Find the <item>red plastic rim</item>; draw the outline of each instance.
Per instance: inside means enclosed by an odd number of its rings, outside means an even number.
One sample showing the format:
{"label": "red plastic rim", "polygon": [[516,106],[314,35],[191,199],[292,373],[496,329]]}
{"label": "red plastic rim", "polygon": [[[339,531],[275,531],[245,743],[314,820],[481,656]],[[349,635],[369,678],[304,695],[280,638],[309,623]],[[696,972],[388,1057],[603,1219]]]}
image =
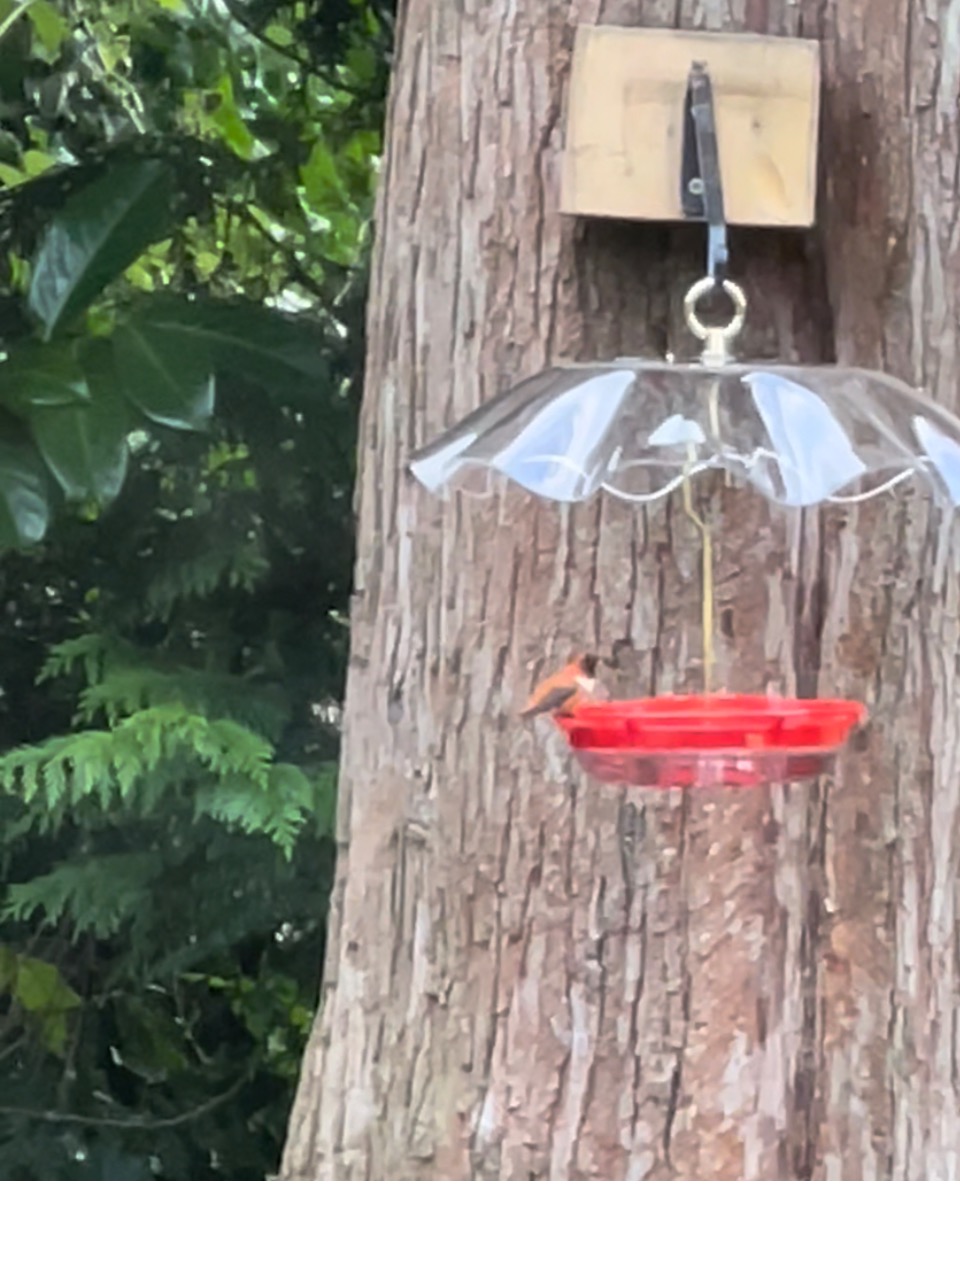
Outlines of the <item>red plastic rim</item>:
{"label": "red plastic rim", "polygon": [[714,695],[665,695],[653,698],[586,705],[557,721],[584,770],[601,780],[626,785],[651,786],[744,785],[809,778],[822,772],[853,729],[866,718],[866,708],[860,703],[836,699],[792,699],[759,695],[718,694]]}

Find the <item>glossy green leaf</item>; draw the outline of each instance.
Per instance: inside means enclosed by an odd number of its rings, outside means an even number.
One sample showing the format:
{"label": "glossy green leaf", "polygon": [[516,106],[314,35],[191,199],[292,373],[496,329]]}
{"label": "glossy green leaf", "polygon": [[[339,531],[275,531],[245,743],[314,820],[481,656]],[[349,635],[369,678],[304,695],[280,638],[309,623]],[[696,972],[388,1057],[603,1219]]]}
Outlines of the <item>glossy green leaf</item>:
{"label": "glossy green leaf", "polygon": [[38,409],[31,418],[33,434],[43,459],[69,501],[80,502],[91,500],[111,501],[120,490],[126,470],[126,448],[108,435],[110,423],[105,431],[93,406],[72,406],[61,409]]}
{"label": "glossy green leaf", "polygon": [[232,77],[226,72],[221,78],[217,86],[218,105],[210,115],[210,119],[224,141],[237,155],[244,159],[254,158],[258,154],[263,154],[265,149],[258,145],[258,141],[248,128],[236,106]]}
{"label": "glossy green leaf", "polygon": [[52,57],[58,53],[69,31],[68,25],[48,0],[34,0],[27,12],[35,32],[46,53]]}
{"label": "glossy green leaf", "polygon": [[49,1012],[63,1012],[79,1006],[81,1002],[76,992],[65,982],[56,966],[35,958],[21,955],[18,959],[14,993],[17,1000],[25,1010],[32,1013]]}
{"label": "glossy green leaf", "polygon": [[119,493],[126,475],[129,453],[127,439],[136,424],[119,376],[112,342],[103,338],[86,340],[79,345],[79,357],[91,391],[91,425],[95,430],[96,440],[90,456],[96,463],[90,478],[89,495],[101,502],[109,502]]}
{"label": "glossy green leaf", "polygon": [[0,162],[0,184],[7,188],[18,186],[27,180],[27,174],[6,163]]}
{"label": "glossy green leaf", "polygon": [[64,329],[107,285],[119,276],[150,244],[162,238],[170,223],[172,191],[170,172],[165,165],[154,159],[119,164],[72,196],[47,227],[34,263],[27,303],[47,339]]}
{"label": "glossy green leaf", "polygon": [[65,1047],[67,1031],[66,1014],[81,1004],[81,998],[64,980],[56,966],[35,958],[21,955],[17,959],[17,971],[13,995],[24,1011],[32,1016],[46,1047],[53,1053],[61,1055]]}
{"label": "glossy green leaf", "polygon": [[49,489],[46,470],[40,457],[25,430],[18,429],[18,424],[8,421],[0,426],[0,548],[22,548],[40,542],[46,532],[50,517]]}
{"label": "glossy green leaf", "polygon": [[24,171],[28,177],[37,177],[56,167],[57,162],[54,156],[34,147],[23,152],[22,160]]}
{"label": "glossy green leaf", "polygon": [[58,343],[44,345],[36,342],[22,344],[0,370],[0,401],[28,423],[43,460],[69,500],[108,502],[118,493],[126,473],[127,457],[126,435],[131,428],[130,413],[115,371],[111,344],[103,340],[91,340],[81,345],[79,358],[74,344]]}
{"label": "glossy green leaf", "polygon": [[119,1043],[119,1055],[125,1068],[151,1083],[156,1084],[187,1068],[188,1061],[182,1049],[183,1031],[172,1011],[168,1013],[145,1001],[116,1001],[114,1013]]}
{"label": "glossy green leaf", "polygon": [[36,406],[60,408],[89,401],[90,392],[85,373],[78,362],[72,346],[66,343],[46,344],[34,340],[22,343],[15,347],[6,361],[0,364],[0,402],[21,417],[29,418]]}
{"label": "glossy green leaf", "polygon": [[329,216],[330,212],[342,210],[348,201],[335,159],[324,139],[320,138],[314,143],[307,161],[301,170],[305,198],[316,212]]}
{"label": "glossy green leaf", "polygon": [[207,344],[199,343],[181,332],[152,324],[145,318],[140,321],[121,324],[114,333],[114,340],[121,379],[128,396],[149,420],[159,425],[182,430],[203,430],[208,423],[214,409],[214,373]]}
{"label": "glossy green leaf", "polygon": [[105,340],[90,340],[81,347],[82,370],[89,390],[86,399],[62,406],[35,406],[29,415],[34,437],[43,458],[68,500],[76,502],[93,501],[107,504],[117,496],[125,479],[128,461],[127,436],[132,426],[129,409],[116,372],[111,344]]}
{"label": "glossy green leaf", "polygon": [[175,299],[160,299],[146,307],[137,319],[138,326],[198,351],[204,350],[217,371],[234,373],[256,382],[282,397],[286,393],[302,394],[323,392],[329,385],[328,366],[322,353],[323,331],[301,317],[293,319],[273,309],[248,302],[193,302]]}

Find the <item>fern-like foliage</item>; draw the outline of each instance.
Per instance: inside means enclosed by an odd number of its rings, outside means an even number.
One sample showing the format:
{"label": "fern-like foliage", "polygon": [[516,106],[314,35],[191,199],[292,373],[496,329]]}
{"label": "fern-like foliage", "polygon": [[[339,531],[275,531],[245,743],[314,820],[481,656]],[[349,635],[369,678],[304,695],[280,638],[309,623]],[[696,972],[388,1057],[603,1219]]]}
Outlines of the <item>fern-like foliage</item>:
{"label": "fern-like foliage", "polygon": [[268,566],[258,539],[252,537],[238,545],[206,546],[190,555],[169,559],[151,580],[146,595],[148,613],[165,620],[169,618],[175,606],[184,599],[207,597],[223,584],[236,589],[249,590],[263,576]]}
{"label": "fern-like foliage", "polygon": [[101,680],[107,662],[120,660],[133,652],[132,646],[124,643],[112,635],[96,632],[79,635],[51,646],[36,678],[38,685],[71,674],[79,668],[88,684],[92,685]]}
{"label": "fern-like foliage", "polygon": [[85,688],[78,699],[78,718],[82,723],[93,724],[102,719],[112,726],[117,724],[125,717],[158,705],[180,705],[191,713],[217,719],[234,719],[253,732],[271,740],[280,736],[289,717],[289,701],[279,689],[259,685],[222,672],[201,672],[184,667],[166,670],[148,666],[111,668],[102,680]]}
{"label": "fern-like foliage", "polygon": [[154,812],[166,799],[179,797],[191,785],[195,792],[195,811],[251,835],[265,834],[288,856],[317,799],[309,777],[299,766],[274,761],[274,749],[268,741],[236,721],[207,719],[176,704],[154,706],[117,719],[108,730],[86,730],[0,755],[0,790],[21,800],[41,833],[59,830],[65,819],[93,800],[102,812],[141,817]]}
{"label": "fern-like foliage", "polygon": [[59,863],[54,869],[23,884],[9,886],[1,917],[10,920],[27,920],[39,914],[51,927],[68,922],[70,935],[75,940],[85,933],[99,939],[111,938],[144,908],[154,882],[162,868],[158,860],[147,853],[130,852],[122,857],[95,856]]}

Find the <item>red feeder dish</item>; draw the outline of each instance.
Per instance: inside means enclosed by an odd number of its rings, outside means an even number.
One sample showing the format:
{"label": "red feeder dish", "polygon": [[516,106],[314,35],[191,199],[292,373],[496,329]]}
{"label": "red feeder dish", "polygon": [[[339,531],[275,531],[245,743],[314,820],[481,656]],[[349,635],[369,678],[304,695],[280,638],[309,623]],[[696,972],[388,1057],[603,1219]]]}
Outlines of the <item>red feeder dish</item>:
{"label": "red feeder dish", "polygon": [[806,779],[821,774],[853,729],[866,719],[866,708],[858,702],[832,699],[793,699],[753,695],[719,694],[690,696],[668,695],[645,699],[588,704],[556,720],[582,768],[592,776],[607,783],[661,788],[752,785]]}

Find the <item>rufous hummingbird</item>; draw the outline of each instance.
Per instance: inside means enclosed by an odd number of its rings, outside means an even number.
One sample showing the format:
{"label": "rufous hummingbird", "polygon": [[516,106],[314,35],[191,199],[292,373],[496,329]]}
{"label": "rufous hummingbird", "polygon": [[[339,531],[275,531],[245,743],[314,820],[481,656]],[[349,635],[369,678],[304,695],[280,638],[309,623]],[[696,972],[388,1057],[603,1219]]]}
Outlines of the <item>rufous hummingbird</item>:
{"label": "rufous hummingbird", "polygon": [[536,686],[520,716],[525,719],[544,714],[559,716],[571,715],[577,707],[586,703],[606,700],[608,695],[598,679],[596,674],[600,659],[595,653],[574,654],[565,666],[542,681]]}

